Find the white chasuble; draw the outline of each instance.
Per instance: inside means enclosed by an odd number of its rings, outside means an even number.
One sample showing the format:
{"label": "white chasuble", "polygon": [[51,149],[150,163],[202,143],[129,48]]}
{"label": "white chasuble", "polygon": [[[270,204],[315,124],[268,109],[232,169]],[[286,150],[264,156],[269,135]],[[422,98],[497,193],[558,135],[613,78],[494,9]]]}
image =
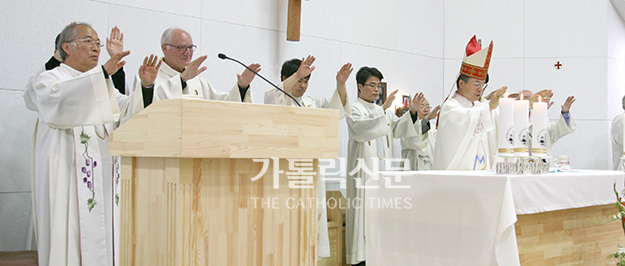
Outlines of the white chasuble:
{"label": "white chasuble", "polygon": [[420,123],[413,123],[409,111],[400,118],[390,111],[386,112],[380,106],[363,100],[359,98],[352,106],[352,113],[346,118],[349,132],[347,169],[348,173],[347,182],[346,239],[346,249],[347,263],[355,264],[366,259],[365,230],[366,189],[384,189],[383,187],[377,188],[367,188],[367,181],[372,178],[377,178],[377,171],[390,170],[385,168],[385,160],[398,158],[393,158],[393,138],[417,136],[417,127],[421,127]]}
{"label": "white chasuble", "polygon": [[[153,101],[168,99],[188,98],[192,98],[209,100],[232,101],[237,102],[251,102],[251,89],[248,89],[243,100],[242,101],[238,85],[235,83],[234,87],[227,93],[220,92],[214,89],[210,82],[197,76],[186,81],[186,86],[184,89],[180,76],[181,73],[172,68],[163,61],[159,69],[157,77],[154,83],[154,90]],[[135,76],[134,89],[136,91],[140,91],[141,87],[139,76]]]}
{"label": "white chasuble", "polygon": [[39,119],[35,134],[34,193],[38,247],[39,265],[113,265],[117,260],[119,253],[113,250],[118,248],[119,237],[113,237],[117,234],[119,219],[119,200],[115,200],[118,189],[115,183],[113,162],[117,160],[108,155],[107,136],[121,120],[126,120],[143,109],[142,96],[140,92],[126,96],[119,93],[114,87],[110,79],[106,79],[100,66],[84,73],[78,71],[62,63],[61,66],[41,74],[37,80],[35,88],[39,110]]}
{"label": "white chasuble", "polygon": [[443,103],[439,116],[437,137],[435,146],[433,168],[435,170],[479,170],[490,169],[489,160],[489,137],[494,129],[490,108],[488,102],[472,102],[455,92],[453,96]]}
{"label": "white chasuble", "polygon": [[[409,170],[431,170],[433,165],[433,156],[436,139],[437,131],[435,128],[431,128],[424,134],[421,126],[419,126],[417,132],[417,136],[409,137],[401,139],[402,157],[408,165]],[[420,123],[421,119],[417,122]]]}

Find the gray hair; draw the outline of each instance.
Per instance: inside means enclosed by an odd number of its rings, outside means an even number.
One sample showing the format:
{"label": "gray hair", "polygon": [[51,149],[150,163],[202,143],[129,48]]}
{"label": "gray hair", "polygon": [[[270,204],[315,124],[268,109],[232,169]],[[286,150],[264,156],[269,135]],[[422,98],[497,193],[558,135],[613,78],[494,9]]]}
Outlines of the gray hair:
{"label": "gray hair", "polygon": [[161,45],[171,42],[171,39],[174,31],[177,30],[183,31],[189,35],[188,32],[176,27],[171,27],[173,28],[169,28],[164,31],[161,37]]}
{"label": "gray hair", "polygon": [[63,60],[65,60],[68,55],[62,48],[62,44],[64,43],[68,43],[73,42],[76,38],[78,34],[78,32],[76,28],[79,26],[86,26],[91,27],[89,24],[85,23],[72,23],[68,25],[63,29],[63,30],[58,36],[56,43],[56,48],[59,52],[59,53]]}

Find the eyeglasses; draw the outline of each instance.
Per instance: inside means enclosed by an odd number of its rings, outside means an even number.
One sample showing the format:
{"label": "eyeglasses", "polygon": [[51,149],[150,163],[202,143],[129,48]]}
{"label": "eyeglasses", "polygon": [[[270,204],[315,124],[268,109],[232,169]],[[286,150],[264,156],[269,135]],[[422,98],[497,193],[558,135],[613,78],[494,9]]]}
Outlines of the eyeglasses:
{"label": "eyeglasses", "polygon": [[483,87],[485,90],[486,88],[488,85],[488,84],[481,82],[477,81],[472,84],[476,87]]}
{"label": "eyeglasses", "polygon": [[95,44],[95,45],[99,47],[103,47],[105,45],[98,40],[94,40],[90,38],[87,38],[83,39],[75,40],[72,42],[83,42],[87,45],[90,46]]}
{"label": "eyeglasses", "polygon": [[383,89],[383,85],[379,83],[375,84],[377,83],[372,83],[368,84],[365,84],[363,85],[371,88],[374,88]]}
{"label": "eyeglasses", "polygon": [[192,44],[187,46],[185,45],[174,45],[166,43],[165,43],[166,45],[171,46],[176,48],[182,53],[183,53],[188,49],[192,52],[194,52],[196,50],[197,46]]}

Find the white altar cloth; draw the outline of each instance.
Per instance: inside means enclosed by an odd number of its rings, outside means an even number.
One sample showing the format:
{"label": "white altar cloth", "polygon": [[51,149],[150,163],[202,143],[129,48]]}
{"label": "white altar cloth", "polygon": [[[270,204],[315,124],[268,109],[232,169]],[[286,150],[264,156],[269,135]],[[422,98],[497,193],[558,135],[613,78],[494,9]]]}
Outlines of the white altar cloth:
{"label": "white altar cloth", "polygon": [[[623,189],[624,173],[619,171],[587,171],[517,176],[509,175],[497,175],[491,171],[476,172],[450,171],[383,172],[378,180],[369,180],[367,186],[380,187],[367,189],[365,202],[367,259],[367,265],[520,265],[514,227],[517,215],[614,203],[615,197],[612,187],[616,180],[618,190]],[[410,188],[388,188],[391,186],[410,186]],[[400,180],[395,178],[401,174]]]}
{"label": "white altar cloth", "polygon": [[515,205],[516,214],[528,214],[568,209],[601,205],[616,203],[616,197],[613,190],[613,186],[616,181],[618,191],[620,192],[623,188],[625,173],[621,171],[589,170],[581,170],[573,172],[568,172],[552,173],[544,175],[527,175],[509,176]]}

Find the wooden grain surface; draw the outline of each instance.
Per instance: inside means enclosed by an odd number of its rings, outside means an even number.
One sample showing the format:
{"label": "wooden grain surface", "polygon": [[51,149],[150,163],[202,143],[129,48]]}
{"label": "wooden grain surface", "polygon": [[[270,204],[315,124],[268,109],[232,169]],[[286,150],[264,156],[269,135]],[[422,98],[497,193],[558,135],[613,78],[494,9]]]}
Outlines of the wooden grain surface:
{"label": "wooden grain surface", "polygon": [[109,154],[116,156],[147,157],[202,158],[336,158],[339,154],[339,122],[337,110],[243,103],[189,99],[173,99],[155,102],[118,128],[111,134],[109,142]]}
{"label": "wooden grain surface", "polygon": [[620,222],[606,223],[606,212],[613,213],[618,210],[611,204],[582,208],[571,209],[526,215],[518,215],[515,227],[521,265],[616,265],[614,261],[606,257],[610,254],[617,251],[619,244],[625,244],[625,238]]}
{"label": "wooden grain surface", "polygon": [[[316,200],[316,185],[308,189],[289,188],[289,182],[295,180],[283,173],[279,174],[279,189],[274,189],[273,168],[271,164],[265,175],[255,181],[250,180],[262,170],[262,164],[246,159],[127,158],[122,160],[122,222],[121,257],[122,265],[317,265],[316,245],[317,237],[317,204],[306,204]],[[279,170],[289,169],[288,161],[284,159],[279,161]],[[318,166],[315,160],[314,169]]]}

